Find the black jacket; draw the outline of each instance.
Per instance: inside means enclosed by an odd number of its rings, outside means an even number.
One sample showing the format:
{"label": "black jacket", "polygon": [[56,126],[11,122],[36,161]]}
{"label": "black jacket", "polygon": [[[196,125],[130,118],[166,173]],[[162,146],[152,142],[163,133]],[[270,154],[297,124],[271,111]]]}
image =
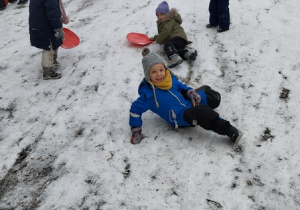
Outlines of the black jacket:
{"label": "black jacket", "polygon": [[62,44],[62,40],[55,37],[55,29],[62,28],[61,18],[61,14],[59,4],[59,0],[31,0],[29,7],[29,28],[31,45],[41,49],[50,50],[50,44],[52,44],[52,49],[55,50]]}

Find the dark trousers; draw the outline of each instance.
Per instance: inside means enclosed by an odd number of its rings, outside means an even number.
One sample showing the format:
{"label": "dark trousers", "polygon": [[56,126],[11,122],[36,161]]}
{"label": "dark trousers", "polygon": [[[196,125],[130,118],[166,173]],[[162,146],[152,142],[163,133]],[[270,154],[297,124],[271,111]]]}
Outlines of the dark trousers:
{"label": "dark trousers", "polygon": [[219,114],[213,110],[213,109],[208,106],[202,105],[197,105],[191,108],[190,108],[185,111],[183,116],[185,121],[191,124],[191,126],[199,125],[200,126],[206,130],[212,130],[217,133],[221,135],[227,135],[230,127],[231,127],[231,124],[227,121],[219,117]]}
{"label": "dark trousers", "polygon": [[218,26],[221,28],[225,29],[229,29],[230,21],[229,4],[229,0],[210,0],[209,9],[210,15],[209,19],[209,23],[212,25]]}
{"label": "dark trousers", "polygon": [[6,7],[6,3],[5,0],[0,0],[0,8],[5,8]]}
{"label": "dark trousers", "polygon": [[195,90],[200,94],[202,100],[200,104],[186,110],[183,115],[185,121],[189,123],[192,127],[198,125],[207,130],[212,130],[217,133],[221,135],[227,135],[229,130],[231,126],[230,122],[221,118],[217,112],[213,110],[219,106],[221,101],[221,97],[220,93],[210,88],[212,87],[205,85]]}
{"label": "dark trousers", "polygon": [[177,54],[182,58],[184,58],[184,54],[189,50],[185,50],[185,48],[187,44],[186,40],[180,37],[174,37],[166,42],[164,46],[164,50],[168,58],[170,59],[170,58],[173,54]]}

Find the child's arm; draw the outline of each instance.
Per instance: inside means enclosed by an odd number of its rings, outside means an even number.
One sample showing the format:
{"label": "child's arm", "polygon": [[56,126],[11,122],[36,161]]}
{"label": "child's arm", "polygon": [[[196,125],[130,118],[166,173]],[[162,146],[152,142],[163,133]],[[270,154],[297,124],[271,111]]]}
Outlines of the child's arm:
{"label": "child's arm", "polygon": [[167,23],[166,23],[162,29],[159,33],[159,35],[155,35],[154,38],[154,39],[158,44],[162,44],[166,42],[168,38],[169,38],[172,31],[173,25],[173,20],[172,20]]}
{"label": "child's arm", "polygon": [[172,78],[173,84],[176,84],[177,90],[180,92],[185,91],[186,93],[189,89],[193,89],[192,88],[188,86],[184,83],[178,80],[177,76],[175,76],[172,72]]}
{"label": "child's arm", "polygon": [[144,137],[144,136],[142,133],[142,120],[141,118],[143,113],[150,109],[149,104],[145,98],[146,97],[140,96],[137,100],[132,103],[130,111],[130,116],[129,123],[131,127],[132,134],[131,139],[131,143],[134,144],[139,144]]}
{"label": "child's arm", "polygon": [[132,103],[130,110],[130,115],[129,124],[132,128],[137,127],[141,127],[142,125],[142,114],[148,110],[149,110],[149,107],[147,102],[142,95],[137,100]]}
{"label": "child's arm", "polygon": [[173,81],[176,82],[178,91],[186,98],[189,99],[191,99],[194,105],[199,104],[200,104],[201,100],[201,96],[193,89],[177,79],[178,78],[174,76]]}

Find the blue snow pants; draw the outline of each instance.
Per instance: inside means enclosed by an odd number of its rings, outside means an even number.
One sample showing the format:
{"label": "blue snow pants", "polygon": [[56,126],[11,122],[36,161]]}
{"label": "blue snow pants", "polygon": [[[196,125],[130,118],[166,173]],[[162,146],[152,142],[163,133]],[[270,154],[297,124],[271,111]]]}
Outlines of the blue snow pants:
{"label": "blue snow pants", "polygon": [[229,0],[210,0],[209,9],[210,15],[209,19],[209,23],[214,26],[218,26],[221,28],[225,29],[229,29],[230,21],[229,4]]}

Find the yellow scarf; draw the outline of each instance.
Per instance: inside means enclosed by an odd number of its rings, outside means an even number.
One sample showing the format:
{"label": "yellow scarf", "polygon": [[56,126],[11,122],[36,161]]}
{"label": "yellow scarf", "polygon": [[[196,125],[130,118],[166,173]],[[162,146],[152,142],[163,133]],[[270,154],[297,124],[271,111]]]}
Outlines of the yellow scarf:
{"label": "yellow scarf", "polygon": [[157,88],[165,90],[169,90],[172,86],[172,79],[171,74],[169,70],[166,70],[166,76],[164,80],[160,83],[156,83],[152,82]]}

